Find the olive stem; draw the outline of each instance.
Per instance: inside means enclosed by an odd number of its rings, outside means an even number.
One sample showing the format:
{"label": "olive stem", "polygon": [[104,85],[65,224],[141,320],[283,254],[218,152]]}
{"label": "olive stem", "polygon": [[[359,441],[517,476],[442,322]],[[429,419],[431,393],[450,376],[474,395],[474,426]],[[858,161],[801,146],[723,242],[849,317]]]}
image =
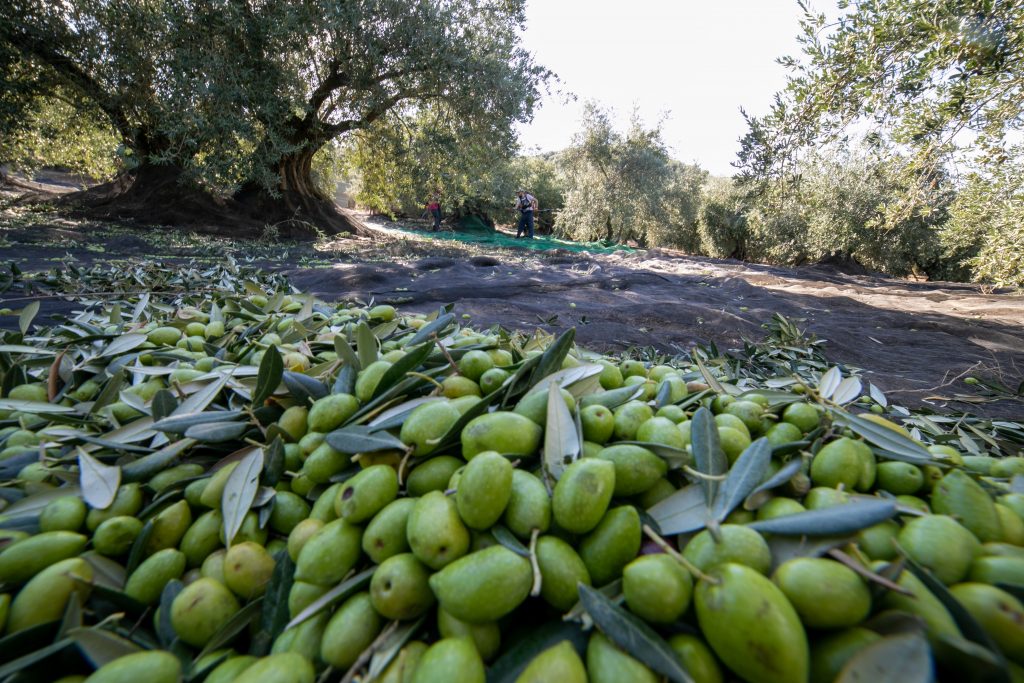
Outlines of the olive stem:
{"label": "olive stem", "polygon": [[728,476],[727,474],[719,475],[713,475],[700,472],[688,466],[684,465],[682,468],[685,473],[698,479],[714,481],[724,481]]}
{"label": "olive stem", "polygon": [[717,585],[720,581],[704,573],[675,549],[663,538],[648,525],[646,523],[643,527],[643,532],[663,550],[681,564],[693,575],[699,579],[704,580],[712,584]]}
{"label": "olive stem", "polygon": [[536,597],[540,594],[542,587],[542,577],[537,559],[536,548],[537,541],[539,534],[539,528],[534,528],[531,533],[531,537],[529,549],[531,566],[533,571],[533,584],[530,595]]}

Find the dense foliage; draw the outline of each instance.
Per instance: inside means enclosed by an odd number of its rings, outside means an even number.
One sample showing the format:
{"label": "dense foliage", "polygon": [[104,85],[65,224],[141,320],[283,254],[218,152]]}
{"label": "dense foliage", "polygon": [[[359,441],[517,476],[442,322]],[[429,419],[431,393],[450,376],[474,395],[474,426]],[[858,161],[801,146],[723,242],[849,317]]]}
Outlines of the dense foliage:
{"label": "dense foliage", "polygon": [[61,89],[75,95],[70,102],[99,111],[140,163],[172,168],[216,191],[238,191],[237,198],[260,202],[282,200],[288,208],[311,211],[311,203],[324,198],[312,177],[314,155],[331,142],[367,127],[391,112],[414,117],[425,107],[428,115],[489,137],[491,146],[508,148],[512,122],[528,119],[547,74],[518,43],[524,3],[504,0],[371,0],[343,3],[321,1],[297,3],[215,2],[204,0],[167,0],[149,3],[85,0],[71,4],[16,0],[0,7],[0,59],[19,68],[5,69],[4,84],[17,94],[6,103],[14,121],[35,98],[55,98]]}
{"label": "dense foliage", "polygon": [[977,0],[937,3],[924,0],[876,0],[839,3],[843,14],[835,25],[806,9],[800,39],[804,59],[786,58],[781,61],[790,69],[789,82],[766,117],[748,117],[751,129],[743,140],[739,158],[740,176],[760,203],[794,181],[821,144],[846,145],[852,134],[865,133],[874,146],[894,161],[896,186],[884,201],[885,209],[932,224],[946,207],[934,194],[948,168],[969,170],[964,199],[953,206],[951,222],[936,226],[949,248],[946,271],[968,264],[977,278],[1014,286],[1024,283],[1021,262],[1008,260],[1020,244],[1019,229],[1009,217],[1016,210],[1014,174],[1003,166],[1019,167],[1021,148],[1011,144],[1024,121],[1021,116],[1024,99],[1024,5]]}

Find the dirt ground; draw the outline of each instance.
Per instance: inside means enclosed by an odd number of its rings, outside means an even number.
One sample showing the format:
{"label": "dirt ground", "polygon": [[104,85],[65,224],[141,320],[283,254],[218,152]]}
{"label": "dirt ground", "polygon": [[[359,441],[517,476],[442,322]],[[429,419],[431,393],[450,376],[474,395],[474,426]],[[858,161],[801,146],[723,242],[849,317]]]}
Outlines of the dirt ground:
{"label": "dirt ground", "polygon": [[[823,268],[790,269],[686,256],[657,250],[600,255],[514,249],[484,250],[460,243],[394,231],[377,221],[378,239],[302,245],[269,242],[244,245],[200,235],[183,236],[165,228],[98,225],[0,208],[0,265],[15,261],[23,271],[46,270],[69,256],[84,264],[100,264],[134,257],[178,261],[196,257],[210,261],[231,253],[269,270],[284,272],[295,286],[328,301],[348,299],[393,303],[407,310],[426,311],[454,302],[457,313],[470,315],[474,326],[498,324],[510,329],[560,331],[575,325],[578,343],[598,351],[620,351],[630,347],[651,347],[671,354],[699,343],[715,342],[720,349],[738,348],[744,339],[757,340],[766,334],[760,326],[778,312],[827,342],[826,355],[832,360],[864,368],[868,379],[903,404],[930,405],[938,410],[968,408],[929,397],[970,392],[961,378],[968,374],[998,376],[1015,389],[1024,374],[1024,296],[1013,292],[986,292],[980,286],[957,283],[907,281],[867,275],[847,275]],[[1024,418],[1024,403],[1004,402],[974,410],[1007,418]],[[70,310],[69,303],[44,301],[43,316]],[[0,307],[20,308],[22,303],[0,297]],[[0,317],[1,326],[13,327],[17,318]]]}

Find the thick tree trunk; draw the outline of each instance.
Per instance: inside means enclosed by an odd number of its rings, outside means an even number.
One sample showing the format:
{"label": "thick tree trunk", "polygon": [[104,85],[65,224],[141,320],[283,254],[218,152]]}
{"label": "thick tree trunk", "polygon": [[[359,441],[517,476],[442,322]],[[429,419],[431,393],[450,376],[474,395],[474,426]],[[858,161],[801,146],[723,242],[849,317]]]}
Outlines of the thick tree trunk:
{"label": "thick tree trunk", "polygon": [[272,167],[278,178],[277,192],[271,192],[258,183],[252,182],[245,185],[234,197],[250,214],[262,216],[265,222],[292,236],[314,236],[319,232],[330,234],[346,233],[363,236],[371,235],[371,231],[351,212],[338,206],[331,197],[325,196],[315,184],[312,172],[312,161],[315,150],[305,149],[283,157]]}

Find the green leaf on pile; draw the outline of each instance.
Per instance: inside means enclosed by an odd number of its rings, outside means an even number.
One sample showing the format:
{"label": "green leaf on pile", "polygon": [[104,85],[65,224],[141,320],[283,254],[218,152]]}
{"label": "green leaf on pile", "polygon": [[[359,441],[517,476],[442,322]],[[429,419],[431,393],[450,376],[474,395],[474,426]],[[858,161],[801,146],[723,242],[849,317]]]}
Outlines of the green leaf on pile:
{"label": "green leaf on pile", "polygon": [[656,504],[649,509],[648,513],[658,525],[663,535],[672,535],[691,532],[704,528],[709,520],[709,511],[706,499],[706,489],[700,484],[693,484],[682,488]]}
{"label": "green leaf on pile", "polygon": [[122,467],[122,481],[127,482],[135,482],[148,480],[151,476],[166,468],[176,461],[182,454],[192,448],[198,442],[186,438],[168,444],[159,450],[143,457],[126,464]]}
{"label": "green leaf on pile", "polygon": [[260,630],[254,638],[254,654],[262,656],[268,653],[273,642],[283,631],[289,619],[288,597],[294,581],[295,565],[286,551],[279,551],[274,555],[275,565],[271,578],[266,588],[260,624]]}
{"label": "green leaf on pile", "polygon": [[[770,496],[769,491],[785,484],[803,469],[802,459],[797,457],[788,461],[773,475],[755,488],[748,496],[744,504],[745,509],[752,510],[758,509]],[[772,448],[773,456],[776,450]]]}
{"label": "green leaf on pile", "polygon": [[185,434],[187,430],[195,426],[212,423],[219,423],[236,420],[244,416],[243,410],[216,411],[198,412],[179,414],[159,420],[152,425],[154,430],[170,433]]}
{"label": "green leaf on pile", "polygon": [[259,368],[256,386],[252,396],[252,407],[262,406],[268,397],[269,398],[280,384],[283,375],[284,367],[282,357],[276,346],[272,345],[264,352]]}
{"label": "green leaf on pile", "polygon": [[75,413],[77,408],[56,404],[52,404],[47,402],[13,399],[0,399],[0,410],[13,411],[18,411],[34,415]]}
{"label": "green leaf on pile", "polygon": [[822,398],[827,399],[831,398],[839,386],[843,379],[842,373],[838,367],[832,367],[819,378],[817,389],[818,393]]}
{"label": "green leaf on pile", "polygon": [[692,419],[691,434],[691,447],[695,468],[699,472],[707,476],[701,479],[700,484],[704,488],[705,499],[709,509],[715,499],[720,484],[714,477],[725,474],[728,468],[728,461],[720,445],[717,427],[712,414],[707,408],[701,407],[695,413]]}
{"label": "green leaf on pile", "polygon": [[694,683],[671,648],[651,627],[635,616],[615,604],[598,591],[580,582],[579,587],[580,600],[596,626],[612,641],[628,654],[641,662],[654,671],[668,678],[675,683]]}
{"label": "green leaf on pile", "polygon": [[[52,656],[72,645],[73,641],[69,638],[64,638],[54,643],[12,660],[0,667],[0,680],[8,680],[8,677]],[[21,650],[12,648],[7,652],[14,653]],[[8,639],[3,639],[0,644],[4,643]]]}
{"label": "green leaf on pile", "polygon": [[860,395],[862,388],[862,381],[857,377],[852,376],[842,380],[836,388],[831,396],[831,400],[838,404],[846,404],[856,399]]}
{"label": "green leaf on pile", "polygon": [[906,566],[942,604],[956,623],[962,635],[968,640],[993,653],[1000,661],[1004,670],[1007,666],[1003,653],[989,634],[970,613],[955,597],[943,583],[928,570],[903,553],[903,561]]}
{"label": "green leaf on pile", "polygon": [[328,389],[322,382],[312,377],[301,373],[290,371],[285,371],[282,378],[285,385],[291,394],[293,398],[304,404],[308,402],[313,402],[328,395]]}
{"label": "green leaf on pile", "polygon": [[184,584],[179,579],[173,579],[166,584],[161,594],[159,606],[160,612],[159,618],[156,623],[156,633],[162,647],[166,649],[177,639],[177,634],[173,627],[171,620],[172,606],[174,600],[184,588]]}
{"label": "green leaf on pile", "polygon": [[638,398],[643,392],[643,387],[636,385],[634,386],[625,386],[615,389],[607,391],[589,394],[580,398],[580,407],[582,408],[591,405],[601,405],[612,410],[629,401]]}
{"label": "green leaf on pile", "polygon": [[189,427],[184,433],[184,437],[203,443],[221,443],[237,439],[251,426],[245,422],[209,422]]}
{"label": "green leaf on pile", "polygon": [[316,615],[323,610],[348,597],[368,585],[376,567],[371,567],[348,578],[311,603],[290,621],[283,630],[286,631],[299,625]]}
{"label": "green leaf on pile", "polygon": [[556,482],[568,466],[580,456],[581,440],[576,428],[576,424],[561,394],[560,388],[556,382],[551,382],[548,386],[547,417],[543,453],[544,468]]}
{"label": "green leaf on pile", "polygon": [[443,332],[455,322],[455,315],[446,312],[422,327],[406,342],[405,347],[414,346],[430,340],[436,335],[439,339]]}
{"label": "green leaf on pile", "polygon": [[121,355],[135,349],[147,341],[147,335],[143,334],[125,334],[117,337],[98,354],[96,358],[101,358]]}
{"label": "green leaf on pile", "polygon": [[928,642],[920,633],[909,633],[887,637],[870,644],[859,651],[845,664],[835,683],[861,683],[868,680],[874,683],[931,683],[936,679]]}
{"label": "green leaf on pile", "polygon": [[105,465],[78,447],[78,460],[80,476],[80,486],[84,501],[93,508],[100,510],[104,510],[112,504],[116,496],[121,481],[122,473],[119,467]]}
{"label": "green leaf on pile", "polygon": [[491,532],[497,542],[508,549],[525,558],[529,558],[531,554],[529,549],[506,527],[500,524],[492,527]]}
{"label": "green leaf on pile", "polygon": [[19,328],[22,334],[23,335],[27,334],[32,322],[36,316],[40,308],[40,302],[37,300],[29,303],[23,308],[19,315]]}
{"label": "green leaf on pile", "polygon": [[406,449],[405,444],[399,439],[386,431],[360,425],[351,425],[326,434],[325,441],[334,449],[345,454],[352,454],[394,449]]}
{"label": "green leaf on pile", "polygon": [[411,350],[389,367],[382,375],[372,397],[380,396],[400,381],[406,378],[407,374],[420,368],[434,349],[431,344],[424,344]]}
{"label": "green leaf on pile", "polygon": [[141,647],[130,641],[107,630],[97,627],[79,628],[70,630],[68,636],[78,647],[85,657],[98,668],[121,657],[142,651]]}
{"label": "green leaf on pile", "polygon": [[894,430],[837,408],[830,407],[829,410],[835,422],[842,426],[847,427],[870,443],[880,448],[885,457],[902,461],[917,465],[934,464],[934,459],[931,453],[922,445]]}
{"label": "green leaf on pile", "polygon": [[850,503],[753,522],[747,526],[760,533],[769,533],[788,536],[835,536],[853,533],[874,525],[891,518],[897,514],[897,506],[894,501],[877,498],[854,498]]}
{"label": "green leaf on pile", "polygon": [[372,331],[364,320],[356,326],[356,348],[358,357],[362,368],[365,368],[374,362],[379,359],[379,343]]}
{"label": "green leaf on pile", "polygon": [[767,438],[761,437],[749,445],[741,454],[732,467],[717,494],[712,507],[713,517],[719,522],[724,521],[727,516],[746,499],[763,480],[769,469],[772,459],[772,450]]}
{"label": "green leaf on pile", "polygon": [[264,597],[260,596],[244,606],[237,612],[214,634],[194,661],[199,661],[204,657],[228,645],[245,631],[247,631],[259,617],[263,607]]}
{"label": "green leaf on pile", "polygon": [[356,353],[342,335],[339,334],[334,336],[334,347],[339,359],[348,367],[352,367],[357,372],[362,369],[361,363]]}
{"label": "green leaf on pile", "polygon": [[487,683],[514,683],[523,671],[535,657],[544,651],[564,641],[569,641],[584,661],[588,639],[588,635],[577,623],[561,621],[548,621],[535,628],[529,629],[522,638],[514,642],[487,670]]}
{"label": "green leaf on pile", "polygon": [[364,681],[370,683],[377,680],[380,675],[400,653],[402,648],[409,642],[418,630],[422,627],[426,617],[422,616],[417,620],[404,624],[398,628],[383,642],[371,658]]}
{"label": "green leaf on pile", "polygon": [[221,505],[225,543],[229,548],[252,505],[259,487],[259,478],[263,468],[264,457],[262,448],[253,448],[240,461],[228,477],[222,494]]}

